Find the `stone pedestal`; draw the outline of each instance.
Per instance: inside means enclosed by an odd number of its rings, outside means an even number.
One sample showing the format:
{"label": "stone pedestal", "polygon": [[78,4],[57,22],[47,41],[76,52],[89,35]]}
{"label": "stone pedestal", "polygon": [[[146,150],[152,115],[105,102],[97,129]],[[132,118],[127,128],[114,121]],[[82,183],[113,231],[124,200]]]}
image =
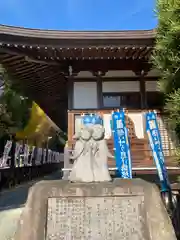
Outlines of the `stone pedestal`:
{"label": "stone pedestal", "polygon": [[[74,164],[70,163],[70,155],[68,146],[65,146],[64,151],[64,168],[67,169],[72,169],[73,165]],[[67,180],[69,179],[70,171],[64,171],[63,174],[63,180]]]}
{"label": "stone pedestal", "polygon": [[161,199],[159,192],[156,186],[139,179],[129,180],[116,179],[112,182],[92,183],[71,183],[67,181],[44,181],[35,185],[30,191],[28,199],[14,240],[57,240],[64,239],[69,240],[74,239],[91,240],[131,240],[174,240],[176,239],[172,225]]}

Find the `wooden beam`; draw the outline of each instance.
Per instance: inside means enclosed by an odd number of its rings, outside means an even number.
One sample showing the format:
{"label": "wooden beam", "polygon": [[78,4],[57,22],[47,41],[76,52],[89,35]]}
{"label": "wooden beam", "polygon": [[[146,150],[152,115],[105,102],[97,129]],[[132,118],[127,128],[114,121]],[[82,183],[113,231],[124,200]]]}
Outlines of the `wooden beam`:
{"label": "wooden beam", "polygon": [[149,69],[149,64],[147,61],[139,60],[134,60],[130,59],[124,60],[117,59],[113,60],[114,59],[111,59],[107,60],[86,60],[80,61],[82,60],[72,61],[72,66],[75,72],[84,71],[91,71],[95,72],[100,71],[105,72],[109,70],[130,70],[134,71],[138,70],[143,64],[143,68],[146,68],[146,64]]}
{"label": "wooden beam", "polygon": [[25,55],[25,59],[27,62],[34,63],[42,64],[51,65],[59,66],[60,64],[59,63],[55,61],[41,60],[40,60],[26,56]]}

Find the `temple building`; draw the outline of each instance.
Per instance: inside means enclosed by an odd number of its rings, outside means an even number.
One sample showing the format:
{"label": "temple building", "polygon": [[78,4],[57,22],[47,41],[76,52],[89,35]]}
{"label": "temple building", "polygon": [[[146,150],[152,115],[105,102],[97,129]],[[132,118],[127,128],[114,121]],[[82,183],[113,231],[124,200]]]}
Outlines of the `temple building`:
{"label": "temple building", "polygon": [[[143,169],[144,173],[149,173],[153,172],[155,167],[149,145],[145,129],[144,112],[150,109],[157,110],[159,126],[161,134],[164,153],[167,165],[170,173],[177,173],[179,170],[174,160],[175,136],[169,129],[166,120],[162,111],[163,97],[158,88],[158,84],[157,80],[160,75],[158,71],[152,68],[150,61],[155,39],[155,30],[133,31],[63,31],[28,29],[0,25],[0,61],[7,70],[14,82],[28,97],[32,98],[61,129],[68,132],[68,140],[70,148],[73,142],[72,138],[75,132],[80,128],[81,113],[93,113],[97,112],[103,115],[104,124],[106,131],[106,138],[110,147],[113,152],[113,143],[110,125],[110,117],[113,109],[125,108],[127,111],[126,120],[130,138],[133,167],[137,172]],[[114,160],[109,160],[109,166],[115,166]]]}

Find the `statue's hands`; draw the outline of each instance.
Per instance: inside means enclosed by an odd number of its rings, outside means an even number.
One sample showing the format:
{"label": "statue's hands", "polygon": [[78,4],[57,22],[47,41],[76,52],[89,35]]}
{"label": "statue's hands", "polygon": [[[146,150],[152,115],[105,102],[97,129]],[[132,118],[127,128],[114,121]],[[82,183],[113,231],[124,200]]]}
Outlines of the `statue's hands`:
{"label": "statue's hands", "polygon": [[74,156],[72,155],[69,156],[70,160],[74,160]]}
{"label": "statue's hands", "polygon": [[77,159],[80,154],[75,152],[74,150],[69,157],[70,161],[72,162]]}
{"label": "statue's hands", "polygon": [[74,163],[74,159],[71,159],[70,157],[70,163],[73,164]]}

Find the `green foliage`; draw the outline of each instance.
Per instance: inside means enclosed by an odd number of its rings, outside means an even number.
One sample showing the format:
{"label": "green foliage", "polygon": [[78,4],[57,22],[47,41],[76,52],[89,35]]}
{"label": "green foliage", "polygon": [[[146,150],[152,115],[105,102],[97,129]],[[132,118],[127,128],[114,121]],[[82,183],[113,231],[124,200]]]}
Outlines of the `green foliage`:
{"label": "green foliage", "polygon": [[[164,93],[165,97],[165,110],[168,114],[168,124],[170,125],[171,129],[175,130],[179,140],[180,138],[180,0],[157,0],[157,11],[158,23],[156,39],[155,48],[152,59],[153,63],[156,68],[160,70],[161,76],[159,82],[160,90]],[[177,145],[176,153],[177,159],[180,159],[180,149]]]}
{"label": "green foliage", "polygon": [[154,64],[156,68],[160,70],[161,76],[159,81],[160,89],[165,95],[165,109],[169,115],[169,122],[171,126],[175,129],[180,140],[180,0],[157,0],[157,16],[159,21],[157,29],[157,32],[155,48],[152,59]]}
{"label": "green foliage", "polygon": [[172,93],[168,95],[166,102],[165,109],[167,113],[168,111],[168,118],[171,129],[173,129],[175,130],[178,137],[180,140],[180,88],[179,88],[173,92]]}
{"label": "green foliage", "polygon": [[165,93],[171,93],[179,88],[180,88],[180,0],[157,0],[157,15],[159,22],[157,29],[157,33],[155,50],[153,56],[153,62],[156,67],[160,70],[161,74],[160,85],[160,89]]}
{"label": "green foliage", "polygon": [[60,133],[56,133],[55,136],[54,136],[50,139],[48,144],[49,148],[55,151],[63,151],[64,149],[64,147],[68,138],[67,139],[67,134],[63,132],[58,132]]}
{"label": "green foliage", "polygon": [[29,110],[32,104],[32,103],[29,99],[25,98],[19,93],[17,91],[14,87],[11,80],[4,69],[0,66],[0,71],[3,81],[3,92],[0,97],[0,136],[2,136],[6,134],[12,134],[19,130],[23,129],[26,124],[28,120],[30,111]]}

